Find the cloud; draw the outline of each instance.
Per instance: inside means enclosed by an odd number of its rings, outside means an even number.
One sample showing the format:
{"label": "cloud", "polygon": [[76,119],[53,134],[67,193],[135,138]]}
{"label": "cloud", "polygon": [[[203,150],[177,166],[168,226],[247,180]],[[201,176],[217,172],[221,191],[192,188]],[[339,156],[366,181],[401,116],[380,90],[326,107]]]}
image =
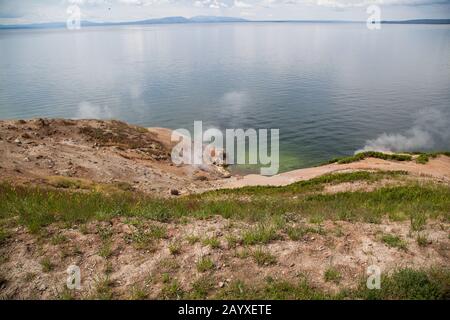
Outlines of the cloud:
{"label": "cloud", "polygon": [[435,148],[444,146],[446,148],[450,148],[450,115],[439,110],[435,109],[427,109],[418,113],[413,126],[404,133],[384,133],[372,140],[368,140],[363,148],[355,152],[368,151],[394,152],[409,151],[417,151],[430,150]]}
{"label": "cloud", "polygon": [[[336,19],[338,14],[340,19],[362,18],[359,8],[373,4],[378,4],[382,6],[384,16],[393,19],[412,18],[448,18],[450,0],[38,0],[0,0],[0,23],[64,22],[67,18],[67,6],[77,4],[81,9],[83,19],[95,21],[122,21],[171,16],[219,15],[228,16],[236,16],[240,13],[258,18],[265,18],[269,15],[275,19]],[[337,13],[337,9],[347,12],[348,16]],[[394,16],[388,14],[389,10],[393,12]]]}

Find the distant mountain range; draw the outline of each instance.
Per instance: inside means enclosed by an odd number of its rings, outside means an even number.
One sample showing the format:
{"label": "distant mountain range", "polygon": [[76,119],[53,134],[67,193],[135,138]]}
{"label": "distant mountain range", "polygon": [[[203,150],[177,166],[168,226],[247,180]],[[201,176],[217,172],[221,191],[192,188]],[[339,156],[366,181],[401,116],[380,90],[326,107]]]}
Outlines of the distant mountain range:
{"label": "distant mountain range", "polygon": [[[80,22],[82,27],[105,26],[135,25],[165,24],[177,24],[200,23],[215,23],[238,22],[248,22],[250,21],[240,18],[229,17],[211,16],[196,16],[191,18],[187,18],[180,16],[175,16],[173,17],[169,17],[150,19],[142,20],[138,21],[116,22],[98,22],[84,21],[84,20]],[[0,29],[38,29],[57,28],[61,28],[66,27],[66,22],[52,22],[50,23],[20,24],[14,25],[0,25]]]}
{"label": "distant mountain range", "polygon": [[[330,20],[292,20],[252,21],[241,18],[213,16],[198,16],[190,18],[186,18],[181,16],[175,16],[173,17],[168,17],[142,20],[138,21],[116,22],[101,22],[81,21],[81,26],[85,27],[106,26],[135,25],[169,24],[211,23],[237,23],[235,22],[244,23],[262,23],[266,22],[287,23],[364,23],[366,22],[354,21]],[[67,27],[65,22],[51,22],[49,23],[21,24],[11,25],[0,25],[0,29],[38,29],[61,28]],[[387,21],[380,21],[384,24],[450,24],[450,19],[419,19],[415,20]]]}

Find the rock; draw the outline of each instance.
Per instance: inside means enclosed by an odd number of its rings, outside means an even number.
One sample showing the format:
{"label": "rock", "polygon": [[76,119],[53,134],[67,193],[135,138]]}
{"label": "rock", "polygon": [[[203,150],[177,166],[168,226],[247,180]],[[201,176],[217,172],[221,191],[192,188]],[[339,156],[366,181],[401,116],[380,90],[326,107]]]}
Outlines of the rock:
{"label": "rock", "polygon": [[224,282],[219,282],[218,286],[219,284],[219,288],[223,288],[224,286]]}
{"label": "rock", "polygon": [[47,288],[48,287],[44,284],[41,284],[38,288],[39,291],[45,291]]}
{"label": "rock", "polygon": [[19,145],[21,144],[21,140],[20,142],[19,138],[17,138],[14,140],[14,144],[15,143]]}
{"label": "rock", "polygon": [[228,172],[226,172],[222,174],[222,178],[226,178],[227,179],[231,177],[231,174]]}
{"label": "rock", "polygon": [[171,189],[170,192],[170,194],[176,196],[180,195],[180,191],[176,189]]}

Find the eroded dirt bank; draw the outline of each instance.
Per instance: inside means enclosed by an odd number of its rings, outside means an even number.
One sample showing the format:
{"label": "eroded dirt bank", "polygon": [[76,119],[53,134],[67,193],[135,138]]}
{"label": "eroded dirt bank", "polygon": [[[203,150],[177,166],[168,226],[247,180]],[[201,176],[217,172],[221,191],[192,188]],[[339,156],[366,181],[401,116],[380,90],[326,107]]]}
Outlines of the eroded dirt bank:
{"label": "eroded dirt bank", "polygon": [[3,181],[8,180],[15,183],[29,183],[40,185],[83,189],[92,187],[92,182],[159,195],[169,195],[172,188],[182,193],[190,193],[212,188],[217,180],[228,173],[219,166],[192,167],[188,166],[173,166],[170,156],[171,151],[170,130],[159,128],[149,130],[117,121],[48,119],[36,119],[27,121],[0,121],[0,174]]}

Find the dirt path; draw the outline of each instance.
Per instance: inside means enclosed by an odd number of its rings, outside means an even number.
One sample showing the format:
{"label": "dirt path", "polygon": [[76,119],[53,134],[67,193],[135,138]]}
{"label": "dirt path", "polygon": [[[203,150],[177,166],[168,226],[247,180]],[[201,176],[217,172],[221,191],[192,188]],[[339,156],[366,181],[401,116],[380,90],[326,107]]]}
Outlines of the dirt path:
{"label": "dirt path", "polygon": [[434,159],[430,159],[428,163],[424,164],[420,164],[413,161],[406,161],[402,162],[396,161],[388,161],[380,159],[368,158],[361,161],[345,164],[332,164],[316,167],[294,170],[269,177],[253,174],[242,177],[234,177],[223,182],[222,188],[237,188],[247,186],[267,185],[274,186],[281,186],[290,184],[299,181],[308,180],[329,173],[343,171],[366,170],[401,171],[406,171],[412,175],[432,177],[432,178],[445,181],[450,183],[450,158],[445,156],[440,156]]}

